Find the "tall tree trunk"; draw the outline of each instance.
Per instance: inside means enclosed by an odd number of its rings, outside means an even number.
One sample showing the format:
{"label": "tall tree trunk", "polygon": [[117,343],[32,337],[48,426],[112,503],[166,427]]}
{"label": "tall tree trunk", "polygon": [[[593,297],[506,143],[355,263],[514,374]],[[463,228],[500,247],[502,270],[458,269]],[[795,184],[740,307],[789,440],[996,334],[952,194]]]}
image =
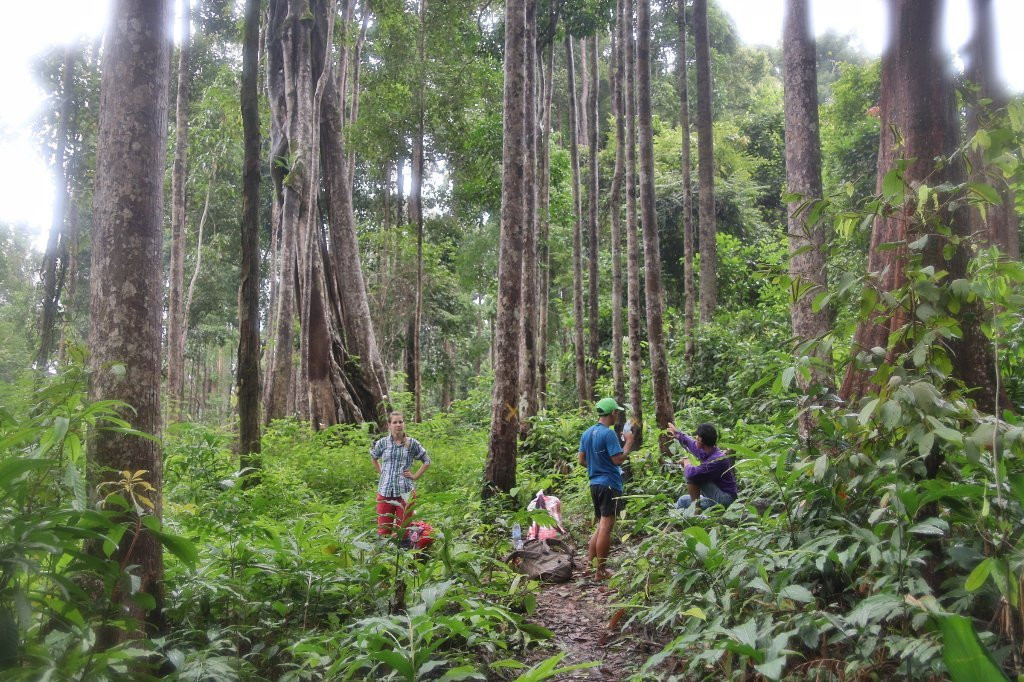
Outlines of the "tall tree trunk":
{"label": "tall tree trunk", "polygon": [[632,413],[632,430],[636,447],[641,446],[643,433],[641,330],[640,263],[636,202],[637,195],[636,168],[636,61],[633,18],[634,14],[633,0],[624,0],[623,22],[624,79],[625,141],[626,216],[627,266],[627,311],[629,346],[629,390]]}
{"label": "tall tree trunk", "polygon": [[550,221],[550,141],[553,87],[552,89],[553,62],[555,49],[553,41],[548,48],[542,92],[542,114],[540,150],[540,177],[538,181],[540,194],[538,250],[538,294],[539,298],[537,343],[538,347],[538,371],[537,388],[539,409],[544,409],[546,403],[547,387],[547,357],[550,267],[549,248],[548,244]]}
{"label": "tall tree trunk", "polygon": [[204,229],[209,213],[210,200],[217,171],[218,161],[215,157],[213,162],[205,196],[203,208],[201,213],[197,230],[196,255],[194,267],[182,305],[182,348],[187,340],[187,331],[189,326],[191,306],[202,263],[202,253]]}
{"label": "tall tree trunk", "polygon": [[40,334],[40,343],[35,362],[36,369],[44,371],[48,368],[53,349],[54,337],[62,285],[67,271],[70,251],[65,227],[71,208],[66,155],[68,144],[70,118],[74,104],[73,87],[74,81],[75,57],[71,46],[65,48],[61,78],[61,100],[53,165],[55,184],[55,197],[51,227],[40,272],[43,291],[43,297],[39,324]]}
{"label": "tall tree trunk", "polygon": [[693,5],[698,97],[697,116],[699,183],[700,318],[701,323],[709,323],[717,307],[717,264],[716,225],[714,190],[714,156],[713,149],[710,50],[707,14],[707,0],[695,0]]}
{"label": "tall tree trunk", "polygon": [[[570,151],[572,174],[573,212],[574,223],[573,232],[573,284],[574,336],[577,394],[579,407],[583,409],[592,396],[588,386],[584,342],[584,324],[582,278],[582,216],[579,159],[579,152],[576,135],[570,135]],[[572,37],[566,36],[566,56],[568,68],[568,88],[570,129],[575,130],[578,122],[575,79],[575,66]]]}
{"label": "tall tree trunk", "polygon": [[[946,67],[940,36],[941,3],[919,0],[889,0],[892,39],[882,61],[880,110],[881,126],[877,186],[880,193],[885,175],[903,158],[907,162],[902,181],[911,188],[926,180],[931,187],[946,182],[955,186],[964,180],[963,166],[950,162],[937,168],[934,159],[950,155],[959,145],[959,130],[954,89]],[[883,243],[907,244],[928,237],[921,254],[922,265],[948,271],[947,282],[966,276],[966,242],[961,242],[949,260],[943,254],[945,239],[918,221],[914,201],[908,201],[897,211],[875,218],[868,257],[868,272],[881,293],[893,292],[907,283],[908,248],[881,249]],[[981,332],[974,307],[963,305],[963,337],[949,342],[954,375],[968,386],[981,389],[971,394],[981,410],[992,412],[996,402],[996,384],[990,345]],[[876,315],[857,326],[851,357],[876,347],[887,348],[890,363],[906,349],[901,330],[911,322],[911,312],[901,307],[887,317]],[[856,361],[849,364],[840,394],[845,399],[853,400],[871,391],[871,372]],[[954,236],[967,239],[969,218],[960,210],[940,216],[943,224],[951,226]]]}
{"label": "tall tree trunk", "polygon": [[180,0],[180,34],[177,91],[176,99],[175,148],[172,172],[171,245],[168,302],[167,361],[167,387],[171,419],[178,420],[181,416],[180,403],[183,399],[184,339],[183,312],[185,235],[186,231],[186,192],[189,106],[191,93],[190,52],[191,35],[190,18],[191,13],[190,0]]}
{"label": "tall tree trunk", "polygon": [[[90,401],[119,400],[132,407],[122,414],[134,429],[151,434],[160,433],[161,316],[162,302],[161,249],[172,6],[170,0],[119,0],[112,9],[104,52],[97,152],[94,217],[90,279]],[[163,561],[160,541],[144,528],[125,533],[110,559],[128,567],[138,581],[136,589],[116,588],[112,599],[119,612],[146,625],[154,635],[163,625]],[[107,481],[116,484],[125,471],[140,474],[154,489],[145,495],[152,505],[152,514],[158,521],[162,514],[162,455],[157,441],[99,428],[89,438],[88,451],[90,489]],[[100,646],[106,647],[135,634],[112,628],[100,634]],[[155,606],[147,610],[133,597],[138,593],[149,595]]]}
{"label": "tall tree trunk", "polygon": [[[350,164],[346,163],[341,111],[344,94],[339,92],[337,74],[327,85],[321,118],[324,171],[329,218],[330,264],[334,282],[332,307],[335,312],[338,340],[336,363],[340,373],[334,376],[336,397],[347,391],[359,411],[345,418],[353,421],[372,421],[382,425],[389,407],[387,379],[370,315],[369,302],[360,256],[352,198],[352,176],[349,172]],[[353,109],[358,109],[358,91],[350,94]]]}
{"label": "tall tree trunk", "polygon": [[500,491],[507,492],[515,486],[518,421],[518,373],[521,300],[522,252],[522,234],[524,219],[524,169],[525,155],[524,107],[526,98],[525,55],[527,29],[525,0],[507,0],[505,11],[505,39],[503,117],[503,172],[498,274],[498,295],[495,337],[495,360],[491,426],[487,461],[485,466],[483,496],[488,497]]}
{"label": "tall tree trunk", "polygon": [[694,328],[695,296],[693,272],[694,250],[691,177],[692,171],[689,106],[688,101],[688,56],[686,32],[685,0],[678,0],[678,44],[677,65],[679,84],[680,106],[681,150],[683,197],[681,228],[683,236],[684,264],[684,327],[685,347],[684,354],[687,362],[692,361],[694,350]]}
{"label": "tall tree trunk", "polygon": [[526,0],[526,16],[524,134],[526,157],[524,162],[525,222],[523,228],[522,289],[522,340],[519,372],[521,421],[520,431],[525,435],[529,428],[529,418],[537,414],[537,394],[536,390],[537,370],[536,344],[538,285],[537,268],[537,198],[537,148],[538,144],[537,125],[537,54],[536,50],[537,16],[537,0]]}
{"label": "tall tree trunk", "polygon": [[[966,52],[966,77],[979,88],[970,99],[968,117],[968,132],[972,136],[988,122],[994,118],[993,114],[1007,105],[1008,97],[996,74],[996,38],[993,26],[992,0],[972,0],[972,12],[974,19],[974,31]],[[999,192],[1002,202],[999,206],[987,206],[984,216],[978,208],[971,208],[971,234],[983,235],[986,242],[999,247],[1010,260],[1020,260],[1020,222],[1015,210],[1015,198],[1011,187],[1002,175],[984,167],[983,150],[978,149],[970,155],[973,170],[972,181],[990,184]],[[987,107],[980,104],[983,99],[991,100]]]}
{"label": "tall tree trunk", "polygon": [[[350,105],[348,114],[347,125],[353,125],[357,121],[359,109],[360,93],[360,78],[362,49],[365,44],[370,14],[368,6],[368,0],[363,0],[361,11],[361,19],[360,30],[353,49],[352,62],[352,76],[351,85],[347,87],[350,93]],[[349,178],[354,178],[356,154],[354,149],[349,149],[348,154],[348,165],[347,174]],[[349,0],[353,6],[355,0]]]}
{"label": "tall tree trunk", "polygon": [[404,186],[404,158],[399,156],[396,163],[396,198],[397,210],[396,225],[400,226],[404,224],[404,207],[405,203]]}
{"label": "tall tree trunk", "polygon": [[[655,199],[650,70],[650,0],[639,0],[637,18],[637,102],[640,149],[640,192],[643,235],[648,344],[657,426],[664,430],[674,418],[669,382],[663,327],[663,291],[661,277],[661,259]],[[668,438],[662,444],[663,453],[667,455]]]}
{"label": "tall tree trunk", "polygon": [[[624,59],[622,53],[624,0],[616,0],[616,18],[612,40],[610,75],[612,86],[612,111],[615,122],[615,140],[616,144],[615,163],[610,195],[612,273],[611,277],[612,295],[611,307],[612,317],[612,372],[613,396],[620,405],[626,403],[623,358],[622,281],[621,243],[622,239],[622,190],[625,159],[625,129],[623,91]],[[621,432],[625,415],[620,413],[617,417],[616,428]]]}
{"label": "tall tree trunk", "polygon": [[260,0],[246,0],[243,30],[243,56],[240,99],[244,144],[244,154],[242,180],[241,257],[239,299],[239,339],[237,365],[237,386],[239,421],[239,452],[241,469],[257,468],[260,450],[259,387],[260,320],[259,315],[260,271],[259,233],[260,135],[257,82]]}
{"label": "tall tree trunk", "polygon": [[[813,297],[827,288],[823,225],[807,223],[810,210],[808,202],[822,199],[821,162],[818,111],[815,42],[810,29],[808,0],[788,0],[784,28],[785,148],[788,191],[801,197],[788,205],[789,269],[794,291],[805,292],[793,300],[790,307],[793,332],[798,344],[823,338],[829,331],[829,313],[825,310],[815,313],[812,307]],[[807,376],[800,374],[798,381],[802,390],[806,392],[815,386],[831,388],[830,354],[819,350],[816,344],[810,352],[821,363]],[[810,407],[821,402],[813,400],[801,410],[798,421],[801,437],[807,438],[816,423]]]}
{"label": "tall tree trunk", "polygon": [[291,187],[294,179],[288,172],[290,131],[287,113],[295,96],[285,69],[291,58],[286,62],[284,36],[288,3],[278,0],[269,4],[267,35],[267,75],[271,114],[271,176],[274,186],[272,209],[272,227],[280,233],[280,248],[278,270],[279,281],[275,306],[275,326],[272,332],[274,338],[265,384],[264,407],[265,423],[284,417],[293,412],[294,378],[293,356],[296,291],[296,238],[297,196]]}
{"label": "tall tree trunk", "polygon": [[582,146],[588,146],[589,136],[589,121],[587,113],[587,104],[590,99],[590,88],[591,80],[589,76],[588,49],[587,51],[588,38],[579,38],[578,51],[580,58],[580,83],[581,91],[576,102],[583,102],[582,106],[577,105],[577,114],[582,107],[585,113],[581,116],[577,115],[576,128],[577,132],[577,145]]}
{"label": "tall tree trunk", "polygon": [[598,369],[599,337],[598,272],[598,151],[599,115],[598,111],[599,89],[598,50],[599,36],[596,34],[587,41],[590,53],[584,55],[584,61],[590,60],[589,74],[590,79],[589,98],[586,102],[587,113],[585,117],[589,119],[588,138],[589,153],[588,158],[588,320],[589,325],[588,372],[588,387],[591,392],[591,397],[596,399],[596,385]]}
{"label": "tall tree trunk", "polygon": [[412,360],[412,381],[414,401],[414,422],[422,421],[421,404],[422,383],[421,378],[421,357],[420,348],[423,306],[423,230],[422,185],[424,169],[424,137],[425,133],[424,88],[425,75],[423,70],[425,65],[424,51],[426,6],[427,0],[420,0],[419,13],[419,29],[417,35],[417,48],[416,119],[413,137],[410,200],[410,217],[416,228],[416,252],[417,262],[415,288],[414,319],[411,338]]}

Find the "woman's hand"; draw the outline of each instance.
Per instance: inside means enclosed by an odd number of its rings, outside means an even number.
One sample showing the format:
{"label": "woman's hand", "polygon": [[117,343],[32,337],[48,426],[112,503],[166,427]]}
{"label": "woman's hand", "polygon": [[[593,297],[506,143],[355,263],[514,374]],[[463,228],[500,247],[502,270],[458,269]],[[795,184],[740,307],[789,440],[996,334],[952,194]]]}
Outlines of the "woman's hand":
{"label": "woman's hand", "polygon": [[411,469],[406,469],[408,470],[403,471],[403,476],[411,480],[416,480],[417,476],[412,473]]}

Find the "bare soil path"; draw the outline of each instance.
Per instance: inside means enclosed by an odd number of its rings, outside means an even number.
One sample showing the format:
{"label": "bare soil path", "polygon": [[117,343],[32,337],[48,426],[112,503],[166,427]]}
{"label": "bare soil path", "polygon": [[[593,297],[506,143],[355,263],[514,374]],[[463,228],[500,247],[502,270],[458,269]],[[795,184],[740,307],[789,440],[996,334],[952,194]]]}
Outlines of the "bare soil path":
{"label": "bare soil path", "polygon": [[[603,584],[594,582],[584,575],[586,557],[577,552],[573,580],[567,583],[544,585],[538,597],[538,606],[530,620],[547,628],[555,634],[551,645],[567,654],[558,667],[589,662],[598,662],[600,666],[563,673],[557,680],[627,680],[637,674],[650,656],[660,650],[662,645],[651,641],[641,634],[621,627],[620,621],[625,621],[624,612],[615,603],[615,592]],[[549,646],[534,651],[526,663],[531,665],[554,654]],[[662,675],[650,674],[637,679],[658,679]]]}

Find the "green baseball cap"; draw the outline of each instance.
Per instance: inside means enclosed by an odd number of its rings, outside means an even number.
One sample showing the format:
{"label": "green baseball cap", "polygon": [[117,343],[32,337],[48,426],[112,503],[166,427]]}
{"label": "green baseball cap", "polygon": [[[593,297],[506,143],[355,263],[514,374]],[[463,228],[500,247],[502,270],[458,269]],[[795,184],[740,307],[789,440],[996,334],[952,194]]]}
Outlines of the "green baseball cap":
{"label": "green baseball cap", "polygon": [[618,411],[624,411],[624,408],[618,404],[612,397],[605,397],[596,404],[596,411],[599,416],[606,416]]}

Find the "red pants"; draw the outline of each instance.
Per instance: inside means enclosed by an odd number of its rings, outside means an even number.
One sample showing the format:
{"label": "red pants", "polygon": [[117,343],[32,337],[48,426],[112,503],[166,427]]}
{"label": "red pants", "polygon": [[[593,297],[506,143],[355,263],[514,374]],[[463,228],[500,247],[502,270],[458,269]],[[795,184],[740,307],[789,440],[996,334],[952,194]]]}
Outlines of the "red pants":
{"label": "red pants", "polygon": [[407,501],[401,497],[386,497],[378,494],[376,506],[378,532],[379,536],[388,536],[406,526],[406,519],[411,516],[411,512],[415,496],[415,490]]}

